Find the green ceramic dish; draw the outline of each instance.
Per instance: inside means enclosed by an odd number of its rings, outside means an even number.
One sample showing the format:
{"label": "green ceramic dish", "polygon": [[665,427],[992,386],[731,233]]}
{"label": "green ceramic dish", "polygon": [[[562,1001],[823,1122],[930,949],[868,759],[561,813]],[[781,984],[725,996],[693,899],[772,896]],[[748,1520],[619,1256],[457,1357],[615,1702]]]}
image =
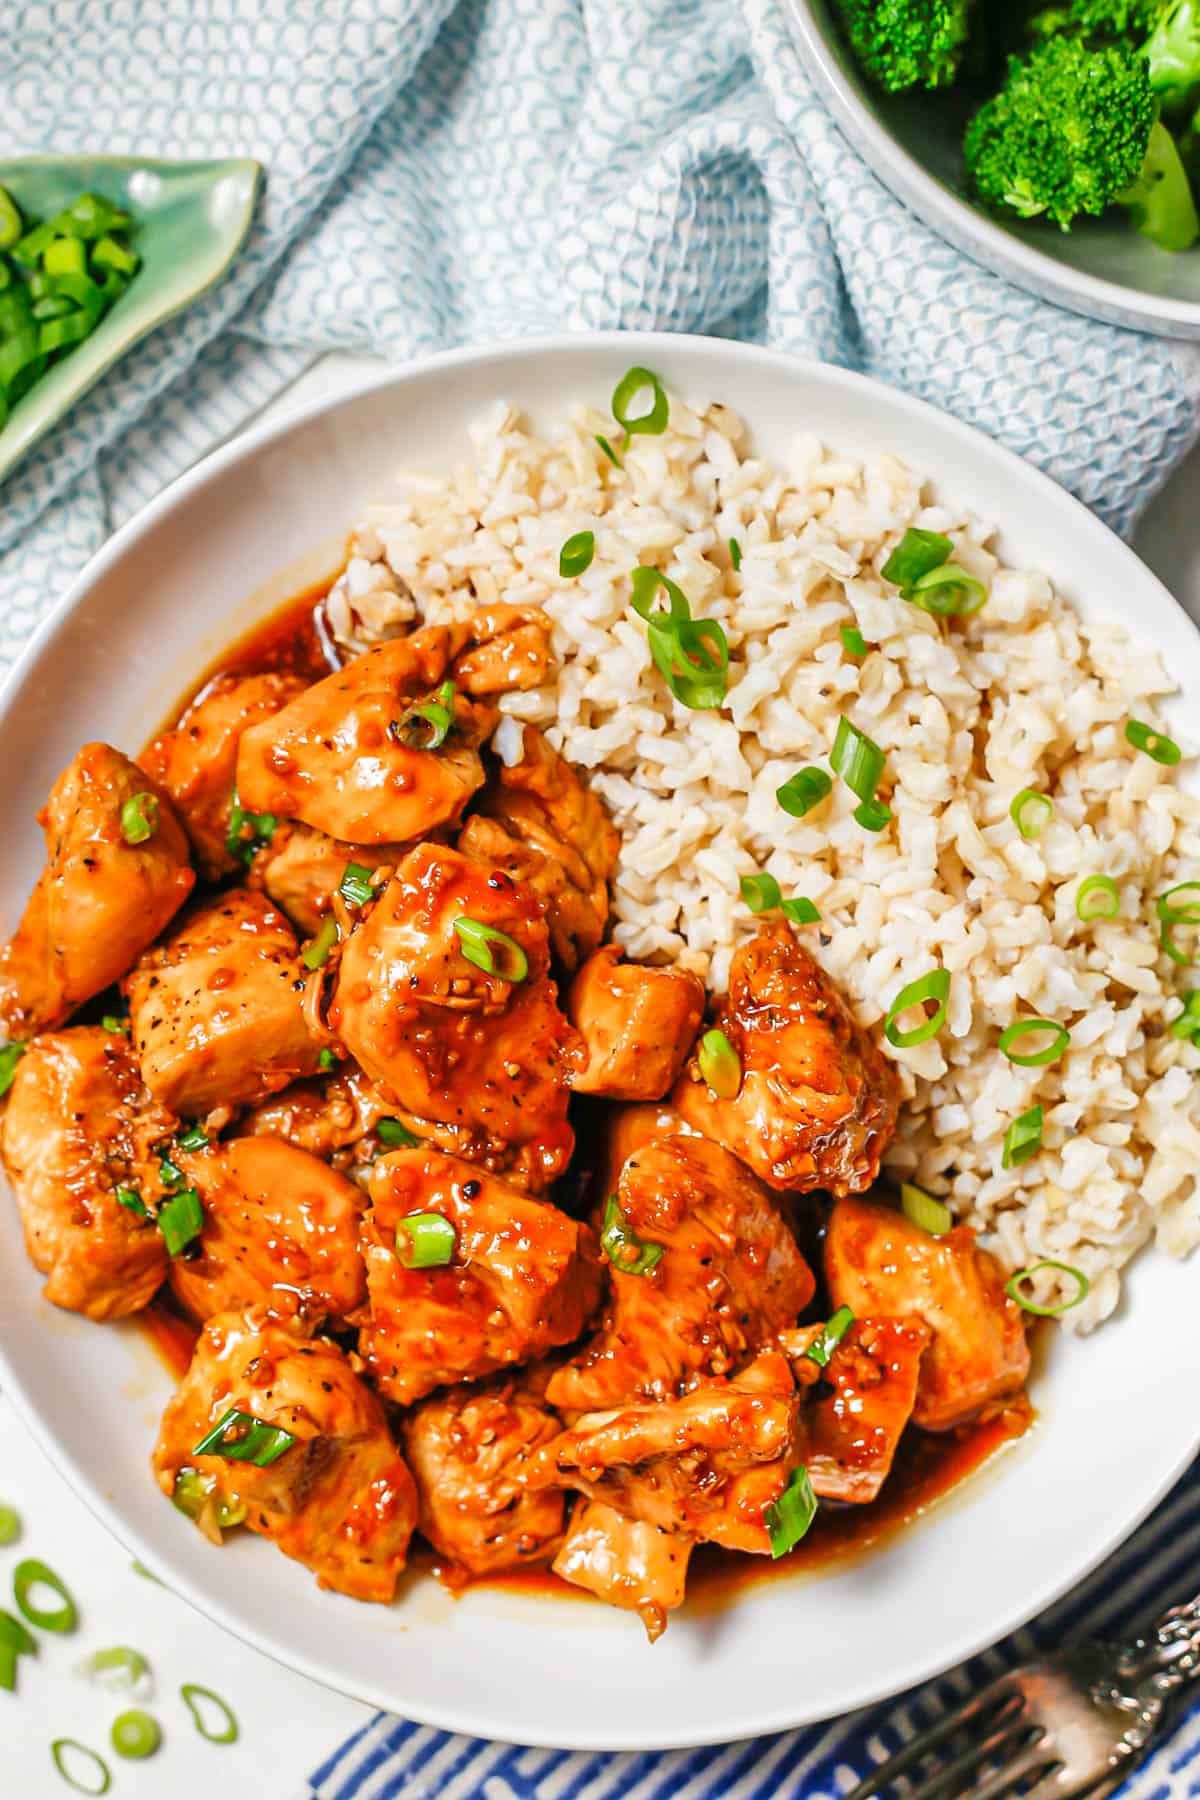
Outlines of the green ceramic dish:
{"label": "green ceramic dish", "polygon": [[0,481],[130,347],[216,284],[232,263],[250,227],[262,173],[259,163],[247,159],[201,162],[171,162],[111,157],[46,157],[0,161],[0,186],[10,191],[26,218],[39,220],[52,216],[84,191],[95,191],[131,212],[137,222],[133,242],[143,262],[134,280],[90,336],[39,379],[14,409],[0,435]]}

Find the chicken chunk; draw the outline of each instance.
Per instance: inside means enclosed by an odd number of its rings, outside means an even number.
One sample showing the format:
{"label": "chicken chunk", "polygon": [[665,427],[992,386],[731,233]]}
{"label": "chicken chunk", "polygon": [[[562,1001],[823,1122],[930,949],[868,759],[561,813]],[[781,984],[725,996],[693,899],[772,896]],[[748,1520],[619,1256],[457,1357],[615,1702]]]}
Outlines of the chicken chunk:
{"label": "chicken chunk", "polygon": [[236,887],[192,909],[165,942],[145,953],[127,980],[133,1041],[147,1087],[176,1113],[201,1115],[216,1105],[238,1106],[252,1103],[317,1069],[319,1049],[310,1036],[300,1007],[304,973],[291,925],[261,895]]}
{"label": "chicken chunk", "polygon": [[921,1361],[913,1420],[927,1430],[942,1431],[961,1424],[1023,1388],[1030,1362],[1021,1309],[1005,1294],[1003,1273],[992,1257],[976,1245],[973,1231],[962,1225],[935,1237],[890,1208],[857,1199],[841,1199],[833,1209],[826,1238],[826,1276],[833,1304],[847,1306],[859,1317],[920,1318],[927,1324],[933,1338]]}
{"label": "chicken chunk", "polygon": [[17,1066],[3,1123],[2,1158],[13,1186],[31,1261],[48,1278],[43,1292],[52,1303],[100,1321],[123,1317],[145,1306],[167,1275],[168,1254],[155,1222],[117,1200],[118,1189],[138,1200],[148,1181],[152,1143],[172,1131],[176,1121],[149,1099],[124,1036],[98,1027],[81,1027],[36,1038]]}
{"label": "chicken chunk", "polygon": [[764,1554],[771,1550],[767,1513],[787,1488],[793,1470],[803,1461],[806,1445],[792,1373],[782,1353],[766,1350],[734,1378],[706,1378],[680,1398],[585,1415],[540,1451],[535,1479],[576,1487],[631,1517],[667,1531],[741,1551]]}
{"label": "chicken chunk", "polygon": [[550,620],[537,608],[498,603],[477,609],[468,621],[470,637],[467,647],[457,652],[451,672],[457,686],[472,697],[538,688],[546,681],[550,666]]}
{"label": "chicken chunk", "polygon": [[564,1492],[550,1488],[529,1492],[526,1477],[534,1451],[560,1431],[559,1421],[539,1399],[533,1385],[508,1379],[452,1388],[423,1401],[406,1416],[403,1430],[407,1461],[415,1479],[420,1500],[419,1529],[456,1574],[476,1577],[547,1561],[563,1536]]}
{"label": "chicken chunk", "polygon": [[[424,1149],[408,1149],[382,1156],[374,1165],[370,1181],[371,1208],[362,1235],[370,1303],[360,1333],[360,1352],[384,1393],[401,1404],[409,1404],[443,1384],[479,1377],[540,1355],[577,1337],[597,1302],[600,1284],[598,1264],[588,1228],[549,1205],[532,1199],[466,1162]],[[450,1221],[456,1233],[452,1262],[445,1267],[406,1268],[395,1252],[404,1219],[432,1212]]]}
{"label": "chicken chunk", "polygon": [[[328,1338],[311,1337],[259,1308],[213,1317],[199,1337],[189,1371],[165,1411],[153,1462],[159,1486],[219,1542],[220,1527],[241,1521],[317,1574],[318,1585],[364,1601],[391,1602],[417,1516],[417,1495],[411,1475],[390,1436],[381,1403],[354,1374],[344,1353]],[[197,1455],[194,1448],[233,1408],[292,1435],[296,1441],[265,1468],[211,1454]]]}
{"label": "chicken chunk", "polygon": [[280,823],[268,843],[254,858],[246,881],[251,888],[263,890],[302,934],[316,935],[349,864],[354,863],[370,871],[400,862],[411,846],[395,844],[359,846],[337,840],[300,823]]}
{"label": "chicken chunk", "polygon": [[[87,744],[56,781],[38,818],[46,839],[47,863],[33,890],[15,934],[0,951],[0,1019],[13,1037],[60,1025],[80,1005],[121,978],[182,905],[194,885],[187,840],[168,799],[136,764],[105,744]],[[146,795],[145,819],[153,828],[144,841],[130,843],[122,831],[123,807],[138,795]]]}
{"label": "chicken chunk", "polygon": [[251,1135],[195,1154],[176,1151],[176,1161],[200,1194],[206,1219],[194,1254],[172,1261],[172,1289],[185,1308],[199,1319],[270,1300],[277,1308],[298,1307],[308,1316],[345,1316],[365,1299],[365,1274],[358,1246],[359,1220],[366,1203],[358,1188],[316,1157],[277,1138]]}
{"label": "chicken chunk", "polygon": [[394,1098],[352,1062],[341,1063],[337,1072],[324,1080],[312,1079],[296,1082],[252,1109],[239,1121],[235,1131],[241,1135],[282,1139],[318,1157],[328,1157],[372,1134],[381,1119],[394,1117],[398,1109]]}
{"label": "chicken chunk", "polygon": [[902,1433],[912,1418],[921,1360],[932,1334],[920,1318],[900,1319],[874,1318],[855,1322],[823,1368],[803,1353],[824,1328],[816,1326],[781,1335],[780,1341],[802,1386],[820,1385],[820,1397],[811,1400],[805,1412],[811,1441],[807,1464],[814,1491],[821,1498],[861,1504],[875,1500],[890,1470]]}
{"label": "chicken chunk", "polygon": [[623,962],[618,947],[610,945],[597,950],[581,967],[570,988],[567,1011],[587,1047],[587,1064],[572,1080],[574,1090],[623,1101],[658,1101],[669,1091],[679,1074],[704,1014],[705,989],[698,977],[678,967],[647,967]]}
{"label": "chicken chunk", "polygon": [[205,684],[175,725],[152,742],[138,760],[171,796],[190,838],[199,865],[207,879],[213,882],[234,871],[245,858],[232,855],[228,846],[239,742],[244,731],[273,716],[306,685],[298,676],[275,672],[248,674],[224,673]]}
{"label": "chicken chunk", "polygon": [[633,1154],[623,1169],[616,1198],[625,1223],[644,1242],[663,1245],[663,1253],[649,1274],[635,1275],[612,1263],[612,1296],[597,1336],[577,1360],[557,1370],[548,1387],[549,1403],[563,1410],[595,1409],[642,1397],[670,1398],[698,1376],[724,1375],[793,1324],[814,1293],[815,1281],[772,1194],[729,1153],[703,1137],[678,1135],[654,1141]]}
{"label": "chicken chunk", "polygon": [[[550,979],[547,927],[536,897],[500,871],[471,861],[455,850],[423,844],[408,856],[344,944],[328,1022],[367,1073],[391,1090],[407,1113],[475,1134],[479,1159],[512,1151],[529,1186],[546,1185],[566,1168],[574,1142],[567,1118],[570,1081],[579,1041],[558,1006],[555,986]],[[525,967],[491,974],[467,958],[458,923],[500,934],[514,946]]]}
{"label": "chicken chunk", "polygon": [[668,1614],[683,1603],[692,1539],[624,1515],[603,1501],[582,1499],[577,1505],[564,1542],[551,1567],[563,1580],[590,1592],[608,1604],[638,1613],[652,1643],[665,1631]]}
{"label": "chicken chunk", "polygon": [[765,926],[733,955],[728,996],[719,1009],[718,1022],[741,1061],[741,1086],[735,1098],[719,1098],[705,1083],[694,1062],[674,1089],[674,1103],[688,1122],[725,1145],[777,1190],[803,1191],[823,1186],[835,1194],[862,1191],[877,1177],[881,1155],[895,1132],[899,1095],[897,1076],[869,1035],[856,1024],[833,985],[784,922]]}

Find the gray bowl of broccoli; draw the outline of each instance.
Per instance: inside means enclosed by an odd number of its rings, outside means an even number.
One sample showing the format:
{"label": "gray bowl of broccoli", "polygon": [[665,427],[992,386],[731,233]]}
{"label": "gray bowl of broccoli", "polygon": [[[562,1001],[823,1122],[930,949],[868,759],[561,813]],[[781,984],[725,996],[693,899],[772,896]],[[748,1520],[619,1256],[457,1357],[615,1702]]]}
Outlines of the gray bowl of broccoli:
{"label": "gray bowl of broccoli", "polygon": [[1088,315],[1168,336],[1200,336],[1200,0],[789,0],[804,64],[842,129],[884,183],[932,227],[976,260],[1035,293]]}

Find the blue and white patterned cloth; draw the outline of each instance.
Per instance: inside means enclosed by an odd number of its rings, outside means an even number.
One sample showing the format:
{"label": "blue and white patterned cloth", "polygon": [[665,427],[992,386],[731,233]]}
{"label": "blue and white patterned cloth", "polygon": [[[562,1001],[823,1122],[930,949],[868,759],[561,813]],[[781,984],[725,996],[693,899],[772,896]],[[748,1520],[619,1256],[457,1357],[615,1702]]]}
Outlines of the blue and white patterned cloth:
{"label": "blue and white patterned cloth", "polygon": [[[1017,292],[959,255],[907,215],[848,149],[815,99],[798,63],[776,0],[205,0],[8,0],[0,46],[0,144],[5,155],[82,149],[170,157],[254,155],[267,166],[268,188],[249,242],[229,279],[125,360],[0,489],[0,670],[108,533],[326,349],[371,350],[400,362],[452,344],[567,328],[653,327],[746,337],[860,368],[954,411],[1040,464],[1123,531],[1200,431],[1200,356],[1187,348],[1082,320]],[[848,1773],[993,1664],[986,1660],[915,1699],[834,1727],[714,1751],[652,1758],[570,1758],[479,1745],[389,1720],[374,1724],[315,1778],[322,1800],[639,1796],[819,1796],[845,1791]],[[1139,1543],[1042,1628],[1051,1637],[1084,1612],[1104,1624],[1161,1590],[1175,1594],[1200,1570],[1200,1483],[1192,1482]],[[1136,1793],[1157,1799],[1199,1792],[1200,1724],[1194,1719]]]}

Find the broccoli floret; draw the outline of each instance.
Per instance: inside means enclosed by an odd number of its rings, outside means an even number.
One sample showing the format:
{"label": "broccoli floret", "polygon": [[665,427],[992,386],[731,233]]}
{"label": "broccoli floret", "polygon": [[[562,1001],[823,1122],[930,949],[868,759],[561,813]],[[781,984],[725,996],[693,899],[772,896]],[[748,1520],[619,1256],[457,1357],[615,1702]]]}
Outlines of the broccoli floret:
{"label": "broccoli floret", "polygon": [[1059,34],[1070,34],[1101,42],[1122,41],[1141,44],[1154,29],[1163,11],[1165,0],[1063,0],[1036,11],[1027,24],[1027,34],[1032,40],[1040,41]]}
{"label": "broccoli floret", "polygon": [[1167,128],[1159,121],[1152,127],[1147,153],[1136,181],[1116,196],[1119,204],[1129,209],[1138,231],[1165,250],[1177,252],[1190,248],[1200,235],[1200,225],[1188,176],[1179,149]]}
{"label": "broccoli floret", "polygon": [[1166,6],[1143,46],[1149,63],[1151,88],[1165,111],[1181,109],[1194,99],[1200,87],[1200,7],[1195,0],[1176,0]]}
{"label": "broccoli floret", "polygon": [[850,47],[867,75],[882,88],[895,93],[916,87],[937,88],[952,84],[958,72],[967,41],[969,0],[837,0]]}

